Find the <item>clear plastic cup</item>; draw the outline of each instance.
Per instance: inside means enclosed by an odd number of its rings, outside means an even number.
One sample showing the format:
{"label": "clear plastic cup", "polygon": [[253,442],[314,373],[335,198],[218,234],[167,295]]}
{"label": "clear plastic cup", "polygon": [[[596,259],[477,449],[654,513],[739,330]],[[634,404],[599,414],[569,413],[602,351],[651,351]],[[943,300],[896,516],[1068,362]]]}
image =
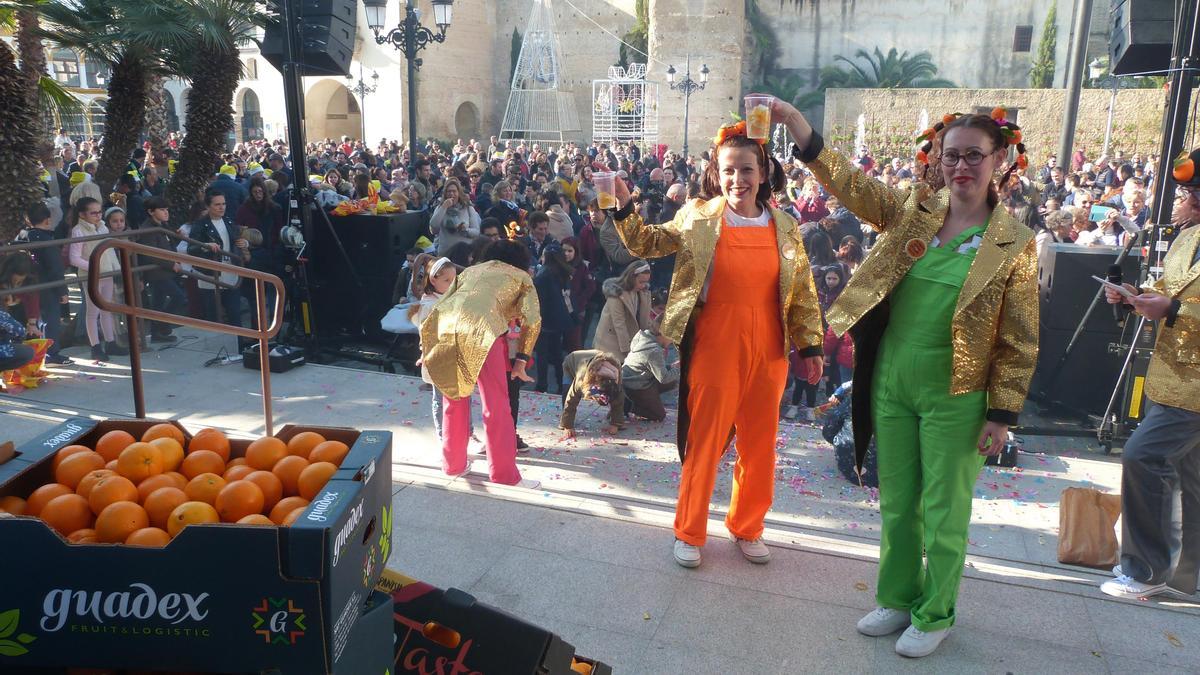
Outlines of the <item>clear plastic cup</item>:
{"label": "clear plastic cup", "polygon": [[597,192],[597,198],[599,209],[615,209],[619,207],[615,194],[615,181],[618,175],[614,172],[604,171],[593,172],[593,183]]}
{"label": "clear plastic cup", "polygon": [[747,137],[754,139],[765,139],[770,137],[771,115],[774,97],[767,95],[749,95],[744,97]]}

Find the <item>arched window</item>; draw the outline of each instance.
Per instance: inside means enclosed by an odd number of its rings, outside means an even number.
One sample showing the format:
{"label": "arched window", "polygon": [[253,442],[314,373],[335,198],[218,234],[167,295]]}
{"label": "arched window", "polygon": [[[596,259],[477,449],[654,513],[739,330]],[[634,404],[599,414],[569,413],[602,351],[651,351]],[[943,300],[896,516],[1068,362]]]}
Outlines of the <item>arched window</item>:
{"label": "arched window", "polygon": [[263,137],[261,109],[257,95],[253,90],[247,89],[243,94],[241,102],[242,116],[241,120],[242,140],[256,139]]}
{"label": "arched window", "polygon": [[98,98],[90,102],[87,109],[91,128],[91,136],[96,137],[101,137],[104,133],[106,118],[106,99]]}
{"label": "arched window", "polygon": [[180,112],[176,107],[176,103],[175,99],[171,93],[164,89],[164,104],[166,109],[167,125],[168,131],[177,132],[180,130]]}

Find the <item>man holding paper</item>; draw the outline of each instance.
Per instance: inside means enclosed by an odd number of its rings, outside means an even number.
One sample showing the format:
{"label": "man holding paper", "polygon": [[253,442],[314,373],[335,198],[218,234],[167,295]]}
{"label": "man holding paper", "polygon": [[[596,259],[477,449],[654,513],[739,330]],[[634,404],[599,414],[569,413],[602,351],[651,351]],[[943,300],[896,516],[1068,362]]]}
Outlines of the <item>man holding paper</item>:
{"label": "man holding paper", "polygon": [[[1146,416],[1124,447],[1122,489],[1123,536],[1120,566],[1113,569],[1116,578],[1102,583],[1101,590],[1109,595],[1134,599],[1152,596],[1173,590],[1190,595],[1196,593],[1200,561],[1200,226],[1200,176],[1189,170],[1180,171],[1178,161],[1173,176],[1186,195],[1177,206],[1174,221],[1183,229],[1165,258],[1163,278],[1143,290],[1125,283],[1126,295],[1106,285],[1107,302],[1129,304],[1137,314],[1159,322],[1157,342],[1146,379],[1146,394],[1151,401]],[[1186,161],[1190,166],[1200,165],[1200,150],[1193,151]]]}

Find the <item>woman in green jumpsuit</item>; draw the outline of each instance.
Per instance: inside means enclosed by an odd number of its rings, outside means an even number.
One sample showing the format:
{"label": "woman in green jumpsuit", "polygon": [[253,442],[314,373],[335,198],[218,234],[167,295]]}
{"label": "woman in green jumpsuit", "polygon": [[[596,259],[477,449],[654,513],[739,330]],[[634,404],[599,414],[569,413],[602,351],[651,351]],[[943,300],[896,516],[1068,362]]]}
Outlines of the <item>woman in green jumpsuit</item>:
{"label": "woman in green jumpsuit", "polygon": [[[915,658],[934,652],[956,620],[955,605],[964,563],[974,484],[985,456],[1000,452],[1022,407],[1037,359],[1037,247],[1031,230],[1015,222],[1000,205],[993,178],[1006,165],[1009,146],[1017,147],[1019,164],[1025,163],[1019,130],[999,108],[991,115],[949,116],[923,136],[919,159],[933,163],[922,180],[907,190],[891,189],[864,174],[830,149],[791,105],[775,101],[773,121],[785,123],[796,140],[795,156],[806,164],[821,184],[861,219],[881,232],[876,244],[826,317],[836,334],[851,333],[855,343],[853,416],[858,464],[873,434],[877,441],[882,531],[876,609],[857,623],[860,633],[878,637],[906,629],[896,644],[897,653]],[[999,181],[1006,181],[1018,164],[1011,165]],[[934,141],[941,149],[930,157]],[[944,177],[946,187],[934,187]]]}

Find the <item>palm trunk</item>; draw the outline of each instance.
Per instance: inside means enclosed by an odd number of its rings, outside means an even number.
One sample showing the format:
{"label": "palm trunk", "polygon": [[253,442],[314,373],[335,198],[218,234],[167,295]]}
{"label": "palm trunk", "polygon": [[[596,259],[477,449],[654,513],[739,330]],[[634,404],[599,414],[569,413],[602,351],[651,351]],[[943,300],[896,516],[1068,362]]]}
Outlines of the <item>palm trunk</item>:
{"label": "palm trunk", "polygon": [[159,178],[166,178],[166,170],[168,159],[165,153],[168,138],[167,113],[166,109],[167,99],[165,88],[165,79],[160,76],[153,76],[147,84],[147,100],[145,126],[150,145],[149,156],[149,165],[162,170]]}
{"label": "palm trunk", "polygon": [[36,11],[22,10],[17,13],[17,31],[15,36],[20,62],[20,71],[28,108],[32,112],[31,122],[35,138],[35,156],[47,162],[54,151],[51,133],[39,102],[38,84],[41,77],[47,73],[47,60],[43,41],[35,35],[40,28],[40,20]]}
{"label": "palm trunk", "polygon": [[34,115],[29,105],[24,76],[17,68],[13,53],[8,47],[0,45],[0,100],[5,102],[0,108],[0,185],[5,186],[0,192],[0,241],[11,241],[23,226],[25,209],[35,201],[42,198],[43,193],[38,176],[37,160],[29,151],[37,139],[33,126]]}
{"label": "palm trunk", "polygon": [[191,205],[201,197],[202,192],[215,172],[229,133],[233,128],[233,97],[240,77],[241,65],[236,52],[229,53],[213,50],[197,57],[194,71],[191,75],[193,95],[189,96],[186,110],[187,128],[180,147],[178,164],[167,191],[173,223],[182,224]]}
{"label": "palm trunk", "polygon": [[147,100],[147,75],[142,54],[128,51],[113,66],[108,88],[108,102],[106,112],[108,119],[120,122],[106,125],[104,143],[96,175],[96,181],[104,192],[110,190],[118,178],[125,172],[143,126]]}

